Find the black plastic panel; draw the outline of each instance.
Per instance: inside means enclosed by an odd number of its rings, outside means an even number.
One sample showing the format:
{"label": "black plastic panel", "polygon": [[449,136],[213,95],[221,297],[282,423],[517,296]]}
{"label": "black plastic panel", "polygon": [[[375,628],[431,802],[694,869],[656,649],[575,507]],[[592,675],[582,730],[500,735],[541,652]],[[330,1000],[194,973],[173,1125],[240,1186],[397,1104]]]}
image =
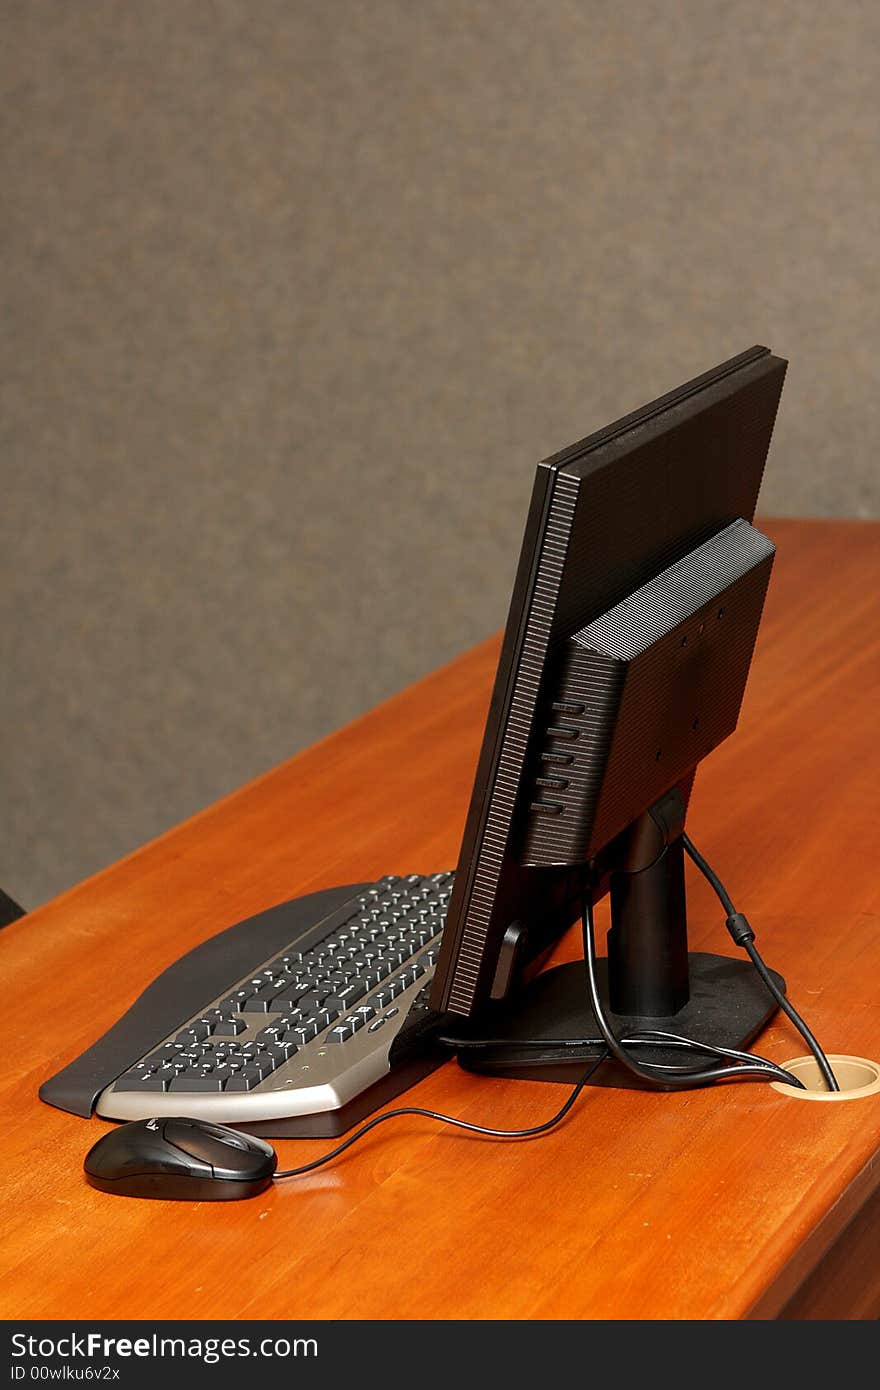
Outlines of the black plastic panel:
{"label": "black plastic panel", "polygon": [[565,642],[558,675],[551,682],[551,697],[543,701],[537,741],[530,765],[531,799],[521,819],[524,835],[520,858],[530,866],[585,864],[736,729],[774,554],[773,544],[746,521],[738,519]]}

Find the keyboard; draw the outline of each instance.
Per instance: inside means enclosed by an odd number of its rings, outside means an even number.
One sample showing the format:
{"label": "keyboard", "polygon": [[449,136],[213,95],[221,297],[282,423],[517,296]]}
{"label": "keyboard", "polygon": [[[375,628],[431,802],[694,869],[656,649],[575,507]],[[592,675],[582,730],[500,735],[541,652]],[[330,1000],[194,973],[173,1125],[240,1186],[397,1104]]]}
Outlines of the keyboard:
{"label": "keyboard", "polygon": [[[361,891],[319,922],[307,921],[283,947],[233,979],[142,1053],[97,1096],[96,1112],[115,1121],[179,1115],[233,1125],[275,1137],[337,1135],[448,1057],[431,1043],[438,1019],[427,1004],[453,881],[452,872],[431,875],[388,876]],[[51,1095],[51,1081],[42,1090],[43,1099],[75,1109]],[[161,992],[163,976],[150,989]]]}

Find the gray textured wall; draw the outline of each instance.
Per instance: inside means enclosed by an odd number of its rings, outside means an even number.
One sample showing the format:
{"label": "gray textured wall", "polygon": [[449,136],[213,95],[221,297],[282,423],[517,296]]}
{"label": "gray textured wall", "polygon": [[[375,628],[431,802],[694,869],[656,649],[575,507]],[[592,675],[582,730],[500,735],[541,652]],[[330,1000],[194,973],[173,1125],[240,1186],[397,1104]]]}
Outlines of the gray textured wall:
{"label": "gray textured wall", "polygon": [[534,460],[757,340],[793,360],[762,505],[775,513],[877,515],[880,508],[877,288],[880,5],[809,0],[613,2],[412,0],[150,0],[146,3],[4,1],[2,442],[2,817],[0,883],[32,906],[394,691],[502,623]]}

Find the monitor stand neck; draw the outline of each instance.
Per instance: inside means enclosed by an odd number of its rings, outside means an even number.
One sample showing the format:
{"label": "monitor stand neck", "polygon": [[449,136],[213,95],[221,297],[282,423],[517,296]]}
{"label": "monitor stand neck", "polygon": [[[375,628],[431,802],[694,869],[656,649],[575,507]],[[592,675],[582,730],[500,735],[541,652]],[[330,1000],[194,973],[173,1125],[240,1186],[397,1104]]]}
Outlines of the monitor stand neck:
{"label": "monitor stand neck", "polygon": [[608,981],[610,1006],[615,1013],[630,1016],[667,1017],[677,1014],[689,1001],[689,975],[683,842],[685,807],[675,788],[628,827],[622,839],[610,877],[611,928],[608,934]]}

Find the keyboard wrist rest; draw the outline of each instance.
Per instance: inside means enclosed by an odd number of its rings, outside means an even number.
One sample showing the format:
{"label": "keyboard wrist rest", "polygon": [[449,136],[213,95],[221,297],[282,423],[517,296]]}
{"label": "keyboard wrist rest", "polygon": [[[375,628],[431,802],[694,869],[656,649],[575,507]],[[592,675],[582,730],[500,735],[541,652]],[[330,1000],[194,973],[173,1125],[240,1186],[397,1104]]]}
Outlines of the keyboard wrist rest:
{"label": "keyboard wrist rest", "polygon": [[316,939],[333,929],[332,917],[343,910],[351,900],[374,885],[365,883],[336,887],[292,899],[227,928],[192,949],[157,976],[116,1023],[86,1051],[40,1086],[39,1097],[51,1106],[88,1118],[93,1112],[98,1096],[160,1041],[240,979],[289,944],[300,950],[308,948],[313,931]]}

